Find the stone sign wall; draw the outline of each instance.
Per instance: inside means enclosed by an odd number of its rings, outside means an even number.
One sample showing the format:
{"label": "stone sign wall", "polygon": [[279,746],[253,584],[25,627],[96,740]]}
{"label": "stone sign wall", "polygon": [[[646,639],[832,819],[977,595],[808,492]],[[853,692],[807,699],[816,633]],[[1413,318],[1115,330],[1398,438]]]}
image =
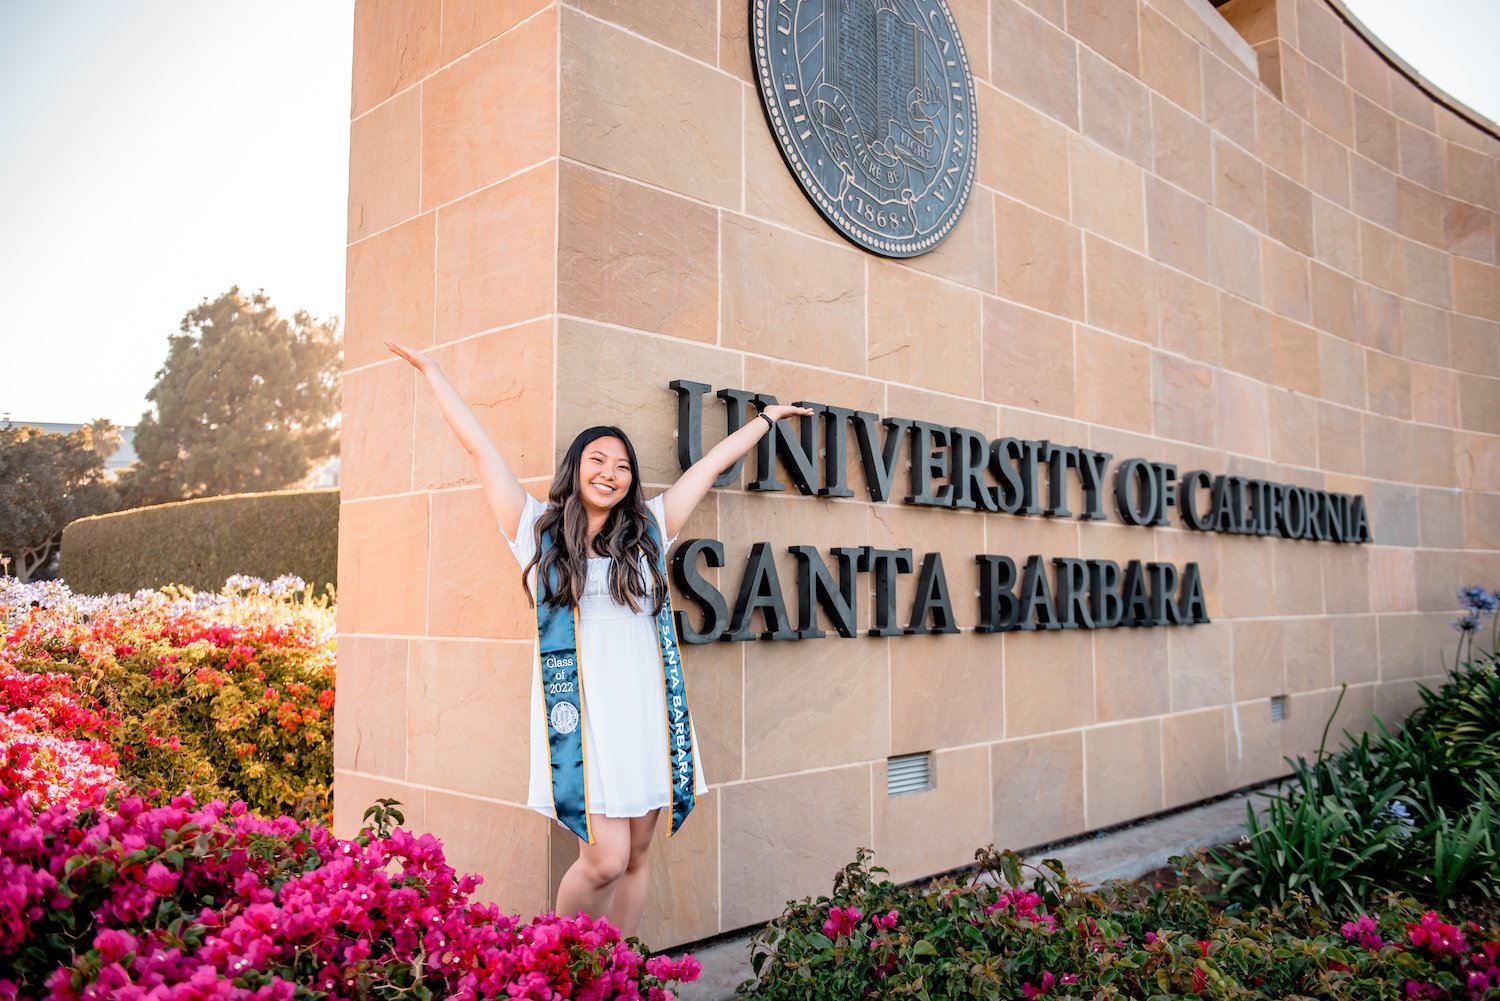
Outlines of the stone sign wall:
{"label": "stone sign wall", "polygon": [[[592,423],[619,423],[632,435],[653,491],[677,476],[677,379],[970,429],[986,438],[1044,441],[1368,500],[1372,543],[1342,544],[1128,523],[1075,517],[1087,506],[1073,477],[1067,518],[871,502],[854,454],[846,499],[746,490],[755,466],[708,498],[681,537],[722,541],[727,567],[703,575],[731,598],[753,544],[770,541],[782,583],[797,580],[792,546],[906,548],[943,555],[958,633],[686,646],[687,680],[710,791],[676,839],[659,838],[644,938],[661,947],[765,921],[789,898],[820,892],[860,845],[901,880],[964,865],[981,845],[1032,846],[1201,799],[1284,773],[1283,755],[1311,752],[1345,682],[1336,730],[1403,714],[1451,655],[1456,587],[1500,581],[1500,148],[1494,129],[1420,88],[1324,0],[1234,0],[1219,11],[1199,0],[949,0],[971,65],[978,108],[977,176],[965,213],[935,251],[900,261],[875,256],[842,239],[806,198],[776,148],[752,76],[746,4],[736,1],[358,0],[352,108],[335,823],[347,835],[376,796],[400,798],[411,826],[441,835],[457,868],[486,875],[485,894],[518,912],[545,910],[577,840],[525,808],[532,625],[515,564],[426,388],[380,345],[389,336],[431,351],[538,497],[572,435]],[[1210,624],[1146,629],[980,632],[976,553],[1198,565]],[[931,751],[934,789],[888,797],[887,758]],[[725,432],[723,404],[704,397],[706,445]],[[897,607],[910,609],[918,574],[897,575]],[[1285,695],[1285,721],[1272,722],[1271,697]]]}

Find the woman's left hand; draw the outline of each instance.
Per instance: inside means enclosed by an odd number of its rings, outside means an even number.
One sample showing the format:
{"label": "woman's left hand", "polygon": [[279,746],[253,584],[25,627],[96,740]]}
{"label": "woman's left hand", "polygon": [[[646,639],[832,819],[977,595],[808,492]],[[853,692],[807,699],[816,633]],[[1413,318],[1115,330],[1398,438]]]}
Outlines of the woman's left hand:
{"label": "woman's left hand", "polygon": [[784,418],[796,415],[809,416],[815,413],[811,408],[779,404],[774,404],[767,407],[762,411],[774,421],[778,421]]}

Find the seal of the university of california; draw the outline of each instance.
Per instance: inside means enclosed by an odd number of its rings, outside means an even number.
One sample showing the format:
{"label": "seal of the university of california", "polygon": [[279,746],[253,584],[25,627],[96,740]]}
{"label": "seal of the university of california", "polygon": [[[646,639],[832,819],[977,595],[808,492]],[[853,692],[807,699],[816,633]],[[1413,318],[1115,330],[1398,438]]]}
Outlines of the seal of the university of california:
{"label": "seal of the university of california", "polygon": [[849,240],[873,252],[892,257],[913,257],[932,249],[953,229],[969,197],[975,175],[977,129],[974,86],[958,29],[945,0],[752,0],[750,15],[752,55],[764,110],[786,162],[813,205]]}
{"label": "seal of the university of california", "polygon": [[566,701],[560,701],[554,705],[550,715],[550,724],[553,730],[561,734],[571,734],[576,730],[580,721],[580,714],[576,706]]}

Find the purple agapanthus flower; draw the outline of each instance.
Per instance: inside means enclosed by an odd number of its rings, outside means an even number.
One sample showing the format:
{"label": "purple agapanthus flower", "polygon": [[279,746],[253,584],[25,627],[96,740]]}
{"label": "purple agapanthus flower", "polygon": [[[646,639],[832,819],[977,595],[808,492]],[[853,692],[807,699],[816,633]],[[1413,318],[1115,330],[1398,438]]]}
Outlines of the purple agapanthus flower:
{"label": "purple agapanthus flower", "polygon": [[1500,593],[1491,592],[1480,586],[1467,586],[1459,590],[1457,595],[1461,607],[1478,616],[1493,614],[1500,606]]}
{"label": "purple agapanthus flower", "polygon": [[1462,634],[1473,633],[1480,629],[1481,623],[1478,613],[1472,612],[1460,618],[1451,621],[1451,626]]}

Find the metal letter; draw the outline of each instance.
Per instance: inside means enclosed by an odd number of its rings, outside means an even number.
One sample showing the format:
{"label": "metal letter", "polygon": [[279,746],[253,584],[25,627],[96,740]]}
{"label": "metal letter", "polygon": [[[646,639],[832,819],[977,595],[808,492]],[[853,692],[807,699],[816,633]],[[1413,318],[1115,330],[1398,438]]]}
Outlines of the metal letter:
{"label": "metal letter", "polygon": [[821,638],[827,634],[817,625],[817,607],[821,607],[841,637],[850,638],[857,634],[856,565],[864,547],[839,547],[832,550],[839,563],[839,581],[835,583],[825,563],[814,547],[802,545],[788,547],[798,562],[798,635],[800,639]]}
{"label": "metal letter", "polygon": [[989,441],[979,432],[960,427],[952,427],[950,433],[952,504],[955,508],[980,509],[993,512],[999,510],[998,489],[986,486],[983,479]]}
{"label": "metal letter", "polygon": [[895,574],[900,573],[910,573],[912,566],[912,549],[881,550],[866,546],[860,556],[859,571],[873,573],[875,589],[875,622],[868,634],[874,636],[893,636],[902,634],[902,629],[894,624],[896,617],[896,599]]}
{"label": "metal letter", "polygon": [[[921,569],[919,574],[911,618],[905,630],[906,634],[957,633],[959,630],[955,623],[940,552],[931,552],[924,555]],[[930,617],[932,625],[927,625]]]}
{"label": "metal letter", "polygon": [[902,441],[913,422],[905,419],[887,418],[880,422],[886,431],[883,448],[877,451],[875,422],[880,419],[876,414],[856,411],[851,419],[854,428],[870,497],[873,502],[883,502],[891,496],[894,472]]}
{"label": "metal letter", "polygon": [[976,632],[1004,632],[1016,628],[1019,612],[1019,604],[1013,589],[1016,582],[1016,566],[1008,556],[980,554],[974,558],[980,569],[980,611]]}
{"label": "metal letter", "polygon": [[1103,498],[1107,466],[1113,454],[1080,448],[1079,452],[1081,460],[1079,468],[1085,504],[1085,512],[1079,516],[1080,520],[1102,520],[1106,517]]}
{"label": "metal letter", "polygon": [[946,453],[949,431],[947,426],[917,420],[911,426],[910,486],[911,492],[905,499],[905,504],[950,507],[952,491],[951,483],[933,491],[932,478],[946,476],[948,471]]}
{"label": "metal letter", "polygon": [[1157,491],[1156,480],[1149,463],[1139,458],[1131,458],[1118,465],[1115,478],[1115,496],[1117,508],[1121,517],[1127,524],[1139,526],[1149,524],[1154,516],[1157,504]]}
{"label": "metal letter", "polygon": [[1047,567],[1041,555],[1032,555],[1027,559],[1023,573],[1021,597],[1020,629],[1039,629],[1056,630],[1061,628],[1056,612],[1047,578]]}
{"label": "metal letter", "polygon": [[1083,559],[1054,558],[1055,575],[1056,605],[1061,617],[1060,624],[1063,629],[1083,628],[1094,629],[1094,620],[1089,604],[1089,566]]}
{"label": "metal letter", "polygon": [[676,547],[671,564],[673,581],[682,595],[697,605],[703,616],[702,628],[693,628],[685,611],[679,610],[675,613],[677,633],[680,641],[691,644],[709,643],[723,635],[728,616],[727,607],[723,595],[703,577],[697,567],[698,554],[703,553],[705,564],[712,568],[724,567],[724,548],[722,542],[715,539],[692,538],[684,541]]}
{"label": "metal letter", "polygon": [[[736,641],[744,641],[758,638],[765,640],[790,640],[798,638],[796,631],[790,627],[770,543],[758,542],[753,545],[741,583],[727,638]],[[766,630],[758,635],[749,626],[756,610],[761,611]]]}

